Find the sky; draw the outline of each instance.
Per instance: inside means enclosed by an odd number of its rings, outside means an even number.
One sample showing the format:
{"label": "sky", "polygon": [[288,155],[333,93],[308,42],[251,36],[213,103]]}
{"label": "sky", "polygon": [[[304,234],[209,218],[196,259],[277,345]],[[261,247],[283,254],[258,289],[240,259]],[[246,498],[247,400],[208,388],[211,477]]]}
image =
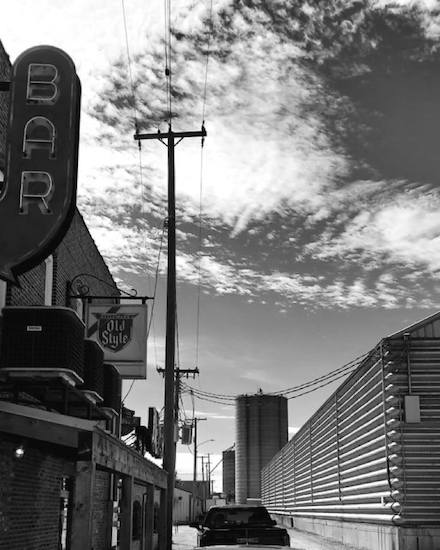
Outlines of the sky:
{"label": "sky", "polygon": [[[170,121],[174,132],[199,131],[204,123],[207,139],[186,138],[176,146],[177,270],[177,362],[180,369],[199,369],[199,376],[182,380],[180,419],[203,418],[198,424],[198,454],[210,455],[211,466],[220,463],[221,453],[235,443],[235,396],[260,392],[289,396],[290,435],[303,425],[344,380],[340,378],[303,395],[291,389],[326,376],[364,356],[384,337],[440,309],[440,212],[438,135],[440,130],[440,4],[435,1],[389,1],[223,0],[165,0],[72,0],[68,3],[51,0],[1,0],[0,38],[12,62],[28,47],[45,44],[62,48],[73,60],[82,83],[82,105],[77,204],[120,289],[155,297],[148,346],[147,381],[124,382],[125,404],[147,423],[148,406],[163,409],[163,378],[157,369],[164,368],[166,285],[167,149],[160,140],[143,140],[140,151],[133,136],[137,127],[141,133],[167,132]],[[192,449],[178,443],[177,477],[192,479]],[[213,472],[216,489],[221,489],[221,463]]]}

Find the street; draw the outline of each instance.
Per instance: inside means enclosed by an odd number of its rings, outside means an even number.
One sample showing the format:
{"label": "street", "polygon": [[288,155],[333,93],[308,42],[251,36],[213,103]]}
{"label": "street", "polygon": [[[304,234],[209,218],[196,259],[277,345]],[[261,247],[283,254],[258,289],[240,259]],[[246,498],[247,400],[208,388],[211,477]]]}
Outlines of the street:
{"label": "street", "polygon": [[[355,550],[355,547],[336,541],[322,537],[318,535],[292,529],[288,529],[291,540],[291,548],[295,550]],[[196,529],[184,525],[177,527],[173,534],[173,550],[192,550],[196,545]],[[374,549],[365,549],[372,550]]]}

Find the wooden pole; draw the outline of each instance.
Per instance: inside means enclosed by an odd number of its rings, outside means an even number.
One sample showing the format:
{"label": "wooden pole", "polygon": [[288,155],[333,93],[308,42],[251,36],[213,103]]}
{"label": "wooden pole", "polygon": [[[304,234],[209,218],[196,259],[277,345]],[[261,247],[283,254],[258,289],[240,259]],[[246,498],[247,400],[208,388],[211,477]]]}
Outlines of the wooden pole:
{"label": "wooden pole", "polygon": [[191,132],[173,132],[170,125],[169,131],[165,133],[158,132],[154,134],[134,134],[134,140],[158,139],[167,146],[168,152],[168,249],[167,272],[167,311],[165,357],[165,391],[164,406],[165,410],[164,425],[164,446],[163,467],[167,472],[166,521],[166,550],[172,550],[172,535],[176,453],[176,443],[175,436],[177,411],[175,409],[175,338],[176,316],[176,230],[175,207],[175,147],[186,137],[206,137],[206,131],[203,126],[201,131]]}

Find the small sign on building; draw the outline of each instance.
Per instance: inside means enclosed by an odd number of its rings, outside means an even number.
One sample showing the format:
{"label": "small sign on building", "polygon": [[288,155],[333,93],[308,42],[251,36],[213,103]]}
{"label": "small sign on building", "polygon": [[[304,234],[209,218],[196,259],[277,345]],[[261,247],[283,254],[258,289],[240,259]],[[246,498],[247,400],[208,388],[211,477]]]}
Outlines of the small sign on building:
{"label": "small sign on building", "polygon": [[87,333],[87,338],[95,339],[104,349],[104,360],[114,365],[123,379],[145,379],[146,375],[147,313],[147,306],[143,304],[130,305],[126,304],[88,304],[86,313]]}

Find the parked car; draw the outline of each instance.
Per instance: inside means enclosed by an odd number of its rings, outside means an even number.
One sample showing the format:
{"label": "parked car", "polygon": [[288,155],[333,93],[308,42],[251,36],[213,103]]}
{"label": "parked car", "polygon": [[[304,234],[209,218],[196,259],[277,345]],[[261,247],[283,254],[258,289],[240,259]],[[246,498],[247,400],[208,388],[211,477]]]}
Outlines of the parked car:
{"label": "parked car", "polygon": [[249,549],[249,545],[264,546],[290,546],[290,539],[287,529],[276,527],[276,521],[272,520],[265,506],[228,505],[211,507],[202,522],[193,522],[189,525],[198,529],[197,543],[199,547],[225,545],[245,545]]}

